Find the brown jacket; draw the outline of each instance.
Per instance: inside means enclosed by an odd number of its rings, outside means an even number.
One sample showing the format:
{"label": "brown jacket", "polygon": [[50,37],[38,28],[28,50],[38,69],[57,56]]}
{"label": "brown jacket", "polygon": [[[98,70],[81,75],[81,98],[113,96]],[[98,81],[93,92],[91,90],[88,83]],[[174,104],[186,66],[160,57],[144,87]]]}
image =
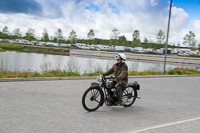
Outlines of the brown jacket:
{"label": "brown jacket", "polygon": [[117,63],[113,65],[113,67],[103,74],[106,76],[109,75],[113,73],[115,74],[115,78],[119,79],[118,80],[118,83],[124,85],[126,85],[128,82],[128,65],[127,67],[126,63],[120,63],[122,64]]}

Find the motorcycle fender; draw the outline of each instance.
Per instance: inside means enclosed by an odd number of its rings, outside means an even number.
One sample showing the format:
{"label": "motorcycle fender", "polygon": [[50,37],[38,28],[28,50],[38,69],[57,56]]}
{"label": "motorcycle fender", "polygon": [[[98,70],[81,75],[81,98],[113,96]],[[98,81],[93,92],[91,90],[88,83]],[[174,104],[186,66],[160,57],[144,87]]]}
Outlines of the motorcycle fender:
{"label": "motorcycle fender", "polygon": [[133,89],[140,90],[140,85],[136,82],[132,83],[130,83],[126,86],[129,87],[133,87]]}

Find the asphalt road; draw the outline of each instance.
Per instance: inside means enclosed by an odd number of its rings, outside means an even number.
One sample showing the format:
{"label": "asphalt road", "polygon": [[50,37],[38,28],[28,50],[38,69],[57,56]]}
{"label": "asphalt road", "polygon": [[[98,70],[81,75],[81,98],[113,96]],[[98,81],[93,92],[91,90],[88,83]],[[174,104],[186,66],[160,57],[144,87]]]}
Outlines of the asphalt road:
{"label": "asphalt road", "polygon": [[95,112],[89,113],[84,110],[81,104],[81,98],[83,93],[94,80],[68,80],[46,81],[7,82],[0,82],[0,133],[117,133],[164,133],[199,133],[200,129],[200,77],[176,77],[172,78],[145,78],[129,79],[130,82],[135,80],[139,82],[141,86],[141,90],[138,92],[141,99],[137,99],[134,105],[128,108],[120,107],[107,107],[105,105]]}

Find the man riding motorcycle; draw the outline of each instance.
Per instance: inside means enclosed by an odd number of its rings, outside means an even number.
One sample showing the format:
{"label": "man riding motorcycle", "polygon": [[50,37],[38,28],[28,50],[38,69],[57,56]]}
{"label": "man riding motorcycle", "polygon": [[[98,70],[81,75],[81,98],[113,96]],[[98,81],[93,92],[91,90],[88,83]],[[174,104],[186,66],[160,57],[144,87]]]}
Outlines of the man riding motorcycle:
{"label": "man riding motorcycle", "polygon": [[128,68],[125,62],[126,60],[126,55],[122,53],[121,53],[119,54],[114,58],[117,60],[117,63],[113,65],[113,67],[108,70],[108,71],[103,74],[103,76],[105,76],[109,75],[113,73],[115,74],[115,78],[114,81],[118,83],[115,85],[117,96],[117,102],[114,104],[121,104],[122,102],[122,88],[127,85],[128,81]]}

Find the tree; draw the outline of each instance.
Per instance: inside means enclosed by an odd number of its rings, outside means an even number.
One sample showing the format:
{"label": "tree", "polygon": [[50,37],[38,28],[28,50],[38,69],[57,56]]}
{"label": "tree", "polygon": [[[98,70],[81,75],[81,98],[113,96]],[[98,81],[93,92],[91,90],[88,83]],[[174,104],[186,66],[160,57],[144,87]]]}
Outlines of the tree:
{"label": "tree", "polygon": [[8,28],[9,27],[5,26],[2,31],[4,34],[9,34],[8,29]]}
{"label": "tree", "polygon": [[120,33],[115,27],[112,31],[111,35],[111,39],[118,39]]}
{"label": "tree", "polygon": [[46,28],[44,28],[43,31],[42,35],[43,34],[42,40],[45,42],[48,42],[49,41],[49,37],[48,32]]}
{"label": "tree", "polygon": [[121,45],[125,46],[126,45],[126,41],[127,41],[125,36],[120,36],[119,39],[118,43],[119,41],[119,45]]}
{"label": "tree", "polygon": [[164,38],[165,40],[164,32],[160,29],[157,35],[157,41],[159,44],[163,44]]}
{"label": "tree", "polygon": [[180,47],[180,42],[178,42],[177,46]]}
{"label": "tree", "polygon": [[77,36],[75,31],[73,30],[70,32],[69,39],[73,45],[74,44],[75,44],[77,40]]}
{"label": "tree", "polygon": [[196,44],[195,35],[192,31],[191,32],[190,30],[188,35],[187,33],[183,39],[183,44],[187,44],[193,48],[194,48]]}
{"label": "tree", "polygon": [[55,43],[59,42],[58,41],[58,40],[55,36],[53,39],[54,44]]}
{"label": "tree", "polygon": [[144,41],[144,43],[148,43],[148,40],[145,36]]}
{"label": "tree", "polygon": [[62,30],[59,28],[58,27],[56,34],[55,32],[58,43],[59,44],[62,42],[63,38]]}
{"label": "tree", "polygon": [[95,44],[94,37],[95,35],[93,30],[91,29],[87,35],[87,36],[89,40],[88,39],[89,44]]}
{"label": "tree", "polygon": [[91,29],[87,35],[87,36],[91,41],[93,39],[95,35],[93,30]]}
{"label": "tree", "polygon": [[92,44],[95,44],[93,45],[97,44],[97,39],[95,37],[92,41]]}
{"label": "tree", "polygon": [[132,47],[136,47],[141,45],[140,36],[140,34],[139,30],[135,30],[132,36],[133,36]]}
{"label": "tree", "polygon": [[9,27],[5,26],[2,31],[1,36],[2,39],[7,39],[9,37],[8,33],[9,35],[8,28]]}
{"label": "tree", "polygon": [[34,34],[35,30],[31,28],[29,28],[26,33],[26,34],[25,38],[30,41],[34,39],[35,39],[34,36]]}
{"label": "tree", "polygon": [[200,44],[199,42],[198,49],[200,52]]}
{"label": "tree", "polygon": [[13,31],[14,33],[14,38],[21,38],[21,33],[19,28],[17,28]]}
{"label": "tree", "polygon": [[140,40],[140,34],[139,30],[135,30],[132,36],[133,36],[133,40]]}
{"label": "tree", "polygon": [[118,45],[119,43],[117,39],[119,38],[119,35],[120,33],[115,27],[112,31],[111,35],[111,39],[109,41],[109,45]]}

